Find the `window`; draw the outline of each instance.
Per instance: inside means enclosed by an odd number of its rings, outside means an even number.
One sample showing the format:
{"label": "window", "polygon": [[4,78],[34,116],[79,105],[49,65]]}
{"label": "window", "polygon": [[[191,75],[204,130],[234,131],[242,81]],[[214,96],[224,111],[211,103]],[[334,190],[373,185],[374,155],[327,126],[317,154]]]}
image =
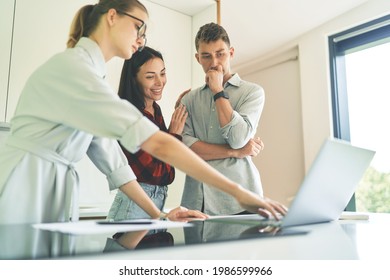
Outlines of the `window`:
{"label": "window", "polygon": [[390,111],[390,15],[384,17],[329,37],[331,75],[332,93],[333,124],[335,137],[349,141],[355,145],[375,150],[376,154],[370,166],[361,180],[353,197],[345,210],[375,212],[390,212],[390,131],[389,127]]}

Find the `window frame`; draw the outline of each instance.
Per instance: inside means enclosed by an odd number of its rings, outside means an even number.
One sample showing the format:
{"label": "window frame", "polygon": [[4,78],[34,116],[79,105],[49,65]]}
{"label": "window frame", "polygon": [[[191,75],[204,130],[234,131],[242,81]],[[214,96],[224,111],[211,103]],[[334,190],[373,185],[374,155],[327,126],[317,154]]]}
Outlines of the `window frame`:
{"label": "window frame", "polygon": [[[333,131],[334,137],[348,141],[350,141],[350,129],[349,118],[348,97],[346,79],[345,55],[379,45],[390,41],[390,15],[385,16],[346,30],[328,37],[330,72],[331,94],[331,98],[333,125]],[[355,195],[353,195],[345,210],[350,211],[356,211]]]}

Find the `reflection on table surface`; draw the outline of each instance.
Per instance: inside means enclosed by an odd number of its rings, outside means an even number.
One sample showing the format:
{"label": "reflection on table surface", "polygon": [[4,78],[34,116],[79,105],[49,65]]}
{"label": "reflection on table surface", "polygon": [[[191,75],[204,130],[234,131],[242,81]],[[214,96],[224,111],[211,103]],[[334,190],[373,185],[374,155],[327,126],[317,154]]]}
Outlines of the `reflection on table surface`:
{"label": "reflection on table surface", "polygon": [[307,231],[275,228],[268,226],[258,226],[252,224],[232,223],[221,223],[210,220],[211,221],[192,221],[190,227],[165,229],[147,231],[115,232],[108,234],[86,235],[73,235],[37,229],[32,227],[32,225],[0,225],[0,259],[45,259],[82,256],[103,256],[116,252],[128,251],[129,253],[148,249],[155,250],[168,247],[193,246],[197,244],[235,241],[243,239],[251,239],[292,235],[298,235],[307,233]]}

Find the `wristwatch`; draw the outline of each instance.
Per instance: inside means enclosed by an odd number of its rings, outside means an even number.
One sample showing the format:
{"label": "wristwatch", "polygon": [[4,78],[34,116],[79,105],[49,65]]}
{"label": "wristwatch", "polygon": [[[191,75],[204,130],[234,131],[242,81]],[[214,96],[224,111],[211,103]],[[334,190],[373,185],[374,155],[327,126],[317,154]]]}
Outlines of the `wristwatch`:
{"label": "wristwatch", "polygon": [[229,99],[229,97],[223,90],[217,93],[213,96],[214,101],[218,100],[216,99],[223,97],[221,98]]}

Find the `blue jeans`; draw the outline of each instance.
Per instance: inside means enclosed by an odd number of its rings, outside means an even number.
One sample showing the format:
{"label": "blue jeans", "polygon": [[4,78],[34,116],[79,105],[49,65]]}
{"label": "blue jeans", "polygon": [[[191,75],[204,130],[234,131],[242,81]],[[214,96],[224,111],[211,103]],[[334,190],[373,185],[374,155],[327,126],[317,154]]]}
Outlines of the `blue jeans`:
{"label": "blue jeans", "polygon": [[[148,214],[133,201],[126,196],[122,191],[118,190],[110,209],[107,218],[109,220],[114,220],[116,221],[121,220],[134,219],[138,219],[151,218]],[[140,183],[141,186],[147,194],[159,209],[162,210],[164,206],[167,196],[168,186],[161,186],[151,185],[144,183]]]}

